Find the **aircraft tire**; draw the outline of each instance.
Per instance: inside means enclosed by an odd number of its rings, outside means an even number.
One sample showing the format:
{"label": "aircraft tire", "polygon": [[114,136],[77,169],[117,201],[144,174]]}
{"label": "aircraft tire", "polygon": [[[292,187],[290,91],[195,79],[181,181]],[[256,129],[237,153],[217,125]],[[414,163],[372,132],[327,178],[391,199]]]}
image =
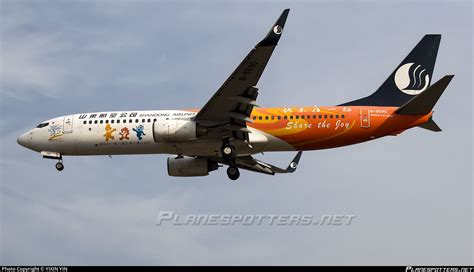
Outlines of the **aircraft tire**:
{"label": "aircraft tire", "polygon": [[57,162],[55,166],[56,170],[61,171],[64,169],[64,164],[61,162]]}
{"label": "aircraft tire", "polygon": [[240,176],[240,172],[238,168],[235,166],[229,166],[227,170],[227,174],[229,178],[229,179],[233,180],[237,180]]}

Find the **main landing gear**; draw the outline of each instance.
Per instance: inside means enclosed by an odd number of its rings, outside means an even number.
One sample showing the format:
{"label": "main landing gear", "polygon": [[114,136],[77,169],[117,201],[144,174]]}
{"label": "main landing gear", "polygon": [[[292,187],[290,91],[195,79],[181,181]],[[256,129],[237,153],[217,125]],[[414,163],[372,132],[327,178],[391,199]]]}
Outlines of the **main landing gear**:
{"label": "main landing gear", "polygon": [[237,166],[235,166],[235,147],[230,144],[228,139],[225,139],[223,145],[221,149],[222,156],[224,160],[229,166],[227,170],[227,174],[230,180],[236,180],[240,177],[240,173],[239,170]]}
{"label": "main landing gear", "polygon": [[231,145],[227,142],[228,143],[224,143],[221,149],[221,152],[224,159],[225,160],[227,161],[232,160],[235,158],[235,147]]}
{"label": "main landing gear", "polygon": [[238,167],[232,165],[228,167],[227,172],[228,177],[232,180],[236,180],[240,177],[240,173]]}

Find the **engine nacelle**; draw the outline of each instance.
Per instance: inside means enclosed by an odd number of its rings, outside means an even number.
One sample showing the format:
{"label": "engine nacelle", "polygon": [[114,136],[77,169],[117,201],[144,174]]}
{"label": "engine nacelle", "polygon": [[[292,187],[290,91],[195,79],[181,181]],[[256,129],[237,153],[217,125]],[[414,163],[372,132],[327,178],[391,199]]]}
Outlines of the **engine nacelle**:
{"label": "engine nacelle", "polygon": [[207,176],[209,172],[213,171],[218,169],[218,164],[209,160],[204,158],[180,157],[169,157],[167,161],[168,176],[182,177]]}
{"label": "engine nacelle", "polygon": [[207,129],[198,125],[194,121],[182,120],[168,120],[164,121],[158,121],[154,123],[153,128],[153,134],[155,142],[180,142],[194,140],[206,134],[207,134]]}

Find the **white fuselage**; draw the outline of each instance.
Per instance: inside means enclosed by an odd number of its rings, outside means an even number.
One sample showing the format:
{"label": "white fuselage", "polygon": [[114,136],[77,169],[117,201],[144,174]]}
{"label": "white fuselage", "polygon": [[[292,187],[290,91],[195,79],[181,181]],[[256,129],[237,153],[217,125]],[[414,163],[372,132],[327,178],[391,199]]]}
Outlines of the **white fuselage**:
{"label": "white fuselage", "polygon": [[[54,152],[64,155],[109,155],[132,154],[171,154],[193,156],[220,156],[221,140],[205,140],[169,141],[157,140],[154,136],[154,128],[162,124],[171,122],[175,120],[190,121],[196,112],[171,110],[169,111],[135,111],[84,113],[58,117],[43,122],[43,127],[35,128],[22,135],[18,140],[21,145],[38,152]],[[239,155],[248,155],[266,151],[288,151],[295,150],[290,145],[272,136],[257,130],[251,129],[249,144],[242,141],[235,141],[235,145],[239,150]]]}

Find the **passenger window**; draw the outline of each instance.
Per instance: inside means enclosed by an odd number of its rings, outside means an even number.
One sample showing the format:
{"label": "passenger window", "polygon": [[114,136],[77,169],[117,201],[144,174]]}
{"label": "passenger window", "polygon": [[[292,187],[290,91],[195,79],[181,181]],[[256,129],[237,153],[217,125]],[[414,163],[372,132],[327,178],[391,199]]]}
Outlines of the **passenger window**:
{"label": "passenger window", "polygon": [[145,119],[142,119],[142,123],[145,123]]}
{"label": "passenger window", "polygon": [[114,120],[111,120],[111,123],[114,123]]}
{"label": "passenger window", "polygon": [[86,124],[87,122],[88,121],[83,121],[83,124]]}
{"label": "passenger window", "polygon": [[256,120],[256,116],[253,116],[253,120]]}
{"label": "passenger window", "polygon": [[129,119],[129,123],[133,123],[133,120],[131,119]]}
{"label": "passenger window", "polygon": [[267,116],[266,115],[265,120],[269,120],[269,116]]}
{"label": "passenger window", "polygon": [[318,118],[321,119],[322,119],[322,115],[319,115]]}
{"label": "passenger window", "polygon": [[307,119],[310,119],[312,117],[309,115],[308,114]]}
{"label": "passenger window", "polygon": [[271,120],[274,120],[275,116],[271,116]]}
{"label": "passenger window", "polygon": [[285,115],[284,118],[285,119],[289,118]]}
{"label": "passenger window", "polygon": [[313,115],[313,119],[316,119],[316,115]]}
{"label": "passenger window", "polygon": [[299,119],[299,116],[297,115],[294,117],[297,119]]}
{"label": "passenger window", "polygon": [[259,120],[262,120],[262,116],[259,116]]}
{"label": "passenger window", "polygon": [[324,115],[324,117],[326,120],[328,116],[326,115]]}
{"label": "passenger window", "polygon": [[103,124],[103,120],[100,120],[100,124]]}
{"label": "passenger window", "polygon": [[345,117],[344,113],[342,116],[341,114],[341,118],[345,118]]}
{"label": "passenger window", "polygon": [[97,124],[98,121],[96,120],[95,119],[94,124]]}
{"label": "passenger window", "polygon": [[92,120],[91,121],[90,119],[89,124],[92,124]]}
{"label": "passenger window", "polygon": [[108,124],[109,122],[109,120],[106,120],[105,123]]}
{"label": "passenger window", "polygon": [[117,123],[120,123],[120,119],[119,120],[118,118]]}
{"label": "passenger window", "polygon": [[139,119],[135,119],[135,122],[138,123],[139,121]]}
{"label": "passenger window", "polygon": [[305,119],[305,116],[303,115],[302,114],[301,119]]}
{"label": "passenger window", "polygon": [[293,119],[293,116],[291,114],[290,119]]}
{"label": "passenger window", "polygon": [[155,118],[152,120],[155,122],[158,120]]}
{"label": "passenger window", "polygon": [[126,119],[123,119],[123,123],[126,123]]}
{"label": "passenger window", "polygon": [[333,115],[330,115],[331,120],[333,117]]}
{"label": "passenger window", "polygon": [[277,119],[280,120],[281,118],[281,116],[277,116]]}
{"label": "passenger window", "polygon": [[339,115],[335,115],[335,118],[339,118]]}
{"label": "passenger window", "polygon": [[148,121],[149,124],[151,121],[151,119],[146,120]]}

